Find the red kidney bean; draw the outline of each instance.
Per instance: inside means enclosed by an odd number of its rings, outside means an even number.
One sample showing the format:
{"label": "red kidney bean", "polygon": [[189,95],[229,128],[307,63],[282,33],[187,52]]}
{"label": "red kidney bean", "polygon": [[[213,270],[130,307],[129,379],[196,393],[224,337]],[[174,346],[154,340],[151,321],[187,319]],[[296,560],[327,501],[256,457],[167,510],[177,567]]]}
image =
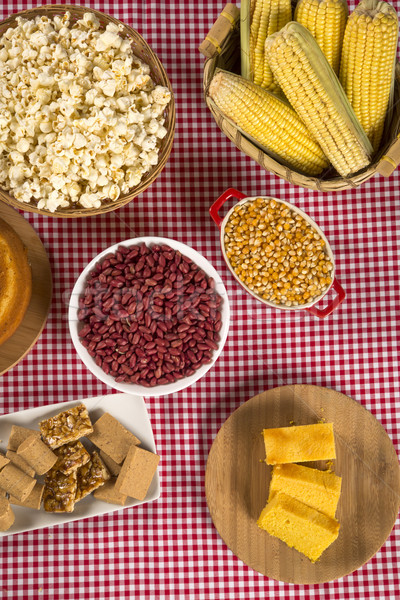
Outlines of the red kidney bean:
{"label": "red kidney bean", "polygon": [[206,275],[187,257],[165,245],[154,245],[151,250],[144,243],[130,248],[120,246],[114,255],[109,256],[100,263],[90,275],[84,294],[79,300],[78,320],[84,324],[79,334],[82,343],[105,373],[115,377],[116,381],[134,383],[148,387],[169,383],[193,374],[202,365],[212,360],[212,353],[218,348],[219,332],[222,327],[220,307],[223,299],[216,293],[214,280]]}
{"label": "red kidney bean", "polygon": [[92,329],[89,324],[85,324],[83,328],[79,331],[79,337],[82,338],[83,338],[89,334],[92,330]]}

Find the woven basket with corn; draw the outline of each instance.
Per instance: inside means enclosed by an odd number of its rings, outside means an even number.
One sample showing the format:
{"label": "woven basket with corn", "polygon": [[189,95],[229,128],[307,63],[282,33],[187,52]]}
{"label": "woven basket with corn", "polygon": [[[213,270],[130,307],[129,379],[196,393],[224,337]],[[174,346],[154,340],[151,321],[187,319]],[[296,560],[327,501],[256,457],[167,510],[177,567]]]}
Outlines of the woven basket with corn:
{"label": "woven basket with corn", "polygon": [[[240,19],[240,40],[232,25],[216,55],[206,62],[204,80],[207,103],[220,127],[241,149],[268,169],[296,184],[318,189],[331,190],[357,186],[377,172],[387,174],[381,164],[392,166],[390,173],[400,160],[400,143],[397,139],[400,125],[400,115],[393,99],[399,94],[400,78],[396,79],[396,58],[398,35],[398,18],[394,7],[381,0],[362,0],[349,16],[347,0],[298,0],[293,16],[290,2],[283,0],[242,0]],[[232,46],[233,42],[240,53],[240,66]]]}

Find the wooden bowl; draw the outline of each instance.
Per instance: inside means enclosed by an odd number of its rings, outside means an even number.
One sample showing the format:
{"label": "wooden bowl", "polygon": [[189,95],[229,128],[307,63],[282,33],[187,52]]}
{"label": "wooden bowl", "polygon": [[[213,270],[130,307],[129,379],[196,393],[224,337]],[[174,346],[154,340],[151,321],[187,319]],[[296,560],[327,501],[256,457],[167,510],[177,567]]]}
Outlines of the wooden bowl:
{"label": "wooden bowl", "polygon": [[30,302],[22,322],[10,338],[0,345],[0,375],[8,371],[20,362],[31,350],[39,338],[45,326],[50,308],[52,295],[52,277],[50,263],[44,246],[36,232],[30,224],[20,213],[9,206],[0,202],[0,218],[4,219],[15,231],[21,239],[27,250],[28,260],[31,266],[32,274],[32,293]]}
{"label": "wooden bowl", "polygon": [[[386,431],[370,412],[353,399],[335,390],[311,385],[287,385],[267,390],[247,401],[231,414],[222,426],[213,442],[207,461],[205,480],[206,499],[213,522],[222,539],[234,554],[247,565],[266,576],[281,581],[302,585],[324,583],[344,576],[359,568],[377,552],[389,535],[396,521],[400,503],[400,470],[395,448]],[[263,428],[285,427],[291,424],[306,425],[323,421],[333,423],[337,459],[330,465],[336,474],[342,476],[342,488],[336,516],[340,524],[339,537],[322,555],[316,563],[312,563],[304,556],[257,526],[257,520],[267,501],[272,468],[265,463],[265,447],[261,433]],[[324,470],[329,466],[326,461],[315,461],[305,465]]]}
{"label": "wooden bowl", "polygon": [[84,14],[89,12],[95,15],[99,20],[103,29],[111,22],[121,27],[120,34],[122,38],[131,40],[132,49],[135,55],[150,67],[150,76],[155,83],[168,88],[171,93],[171,101],[165,109],[164,115],[165,121],[164,126],[168,132],[162,141],[158,157],[158,163],[150,168],[138,185],[133,188],[126,194],[120,196],[116,201],[104,200],[99,208],[85,208],[78,206],[58,209],[52,212],[45,208],[41,209],[37,208],[33,202],[28,204],[17,200],[7,191],[0,189],[0,200],[18,209],[54,217],[66,217],[72,218],[83,217],[101,214],[116,210],[127,203],[140,194],[153,183],[164,167],[171,152],[175,128],[175,103],[171,85],[164,68],[159,59],[139,33],[127,25],[112,17],[90,8],[84,6],[66,5],[47,5],[15,13],[0,23],[0,37],[8,28],[17,26],[17,17],[32,19],[38,16],[46,16],[50,18],[64,15],[66,11],[70,11],[72,24],[82,18]]}

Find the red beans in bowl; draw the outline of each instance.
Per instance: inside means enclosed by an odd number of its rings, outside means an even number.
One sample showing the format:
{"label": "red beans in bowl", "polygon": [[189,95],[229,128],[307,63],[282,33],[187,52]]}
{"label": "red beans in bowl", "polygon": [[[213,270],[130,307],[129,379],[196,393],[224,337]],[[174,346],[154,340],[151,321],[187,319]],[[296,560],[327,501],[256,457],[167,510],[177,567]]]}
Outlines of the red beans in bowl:
{"label": "red beans in bowl", "polygon": [[90,274],[84,293],[79,299],[78,319],[81,323],[79,334],[81,342],[100,368],[108,375],[114,377],[116,382],[133,383],[147,387],[170,383],[194,374],[199,367],[212,361],[213,352],[218,349],[219,335],[222,326],[221,315],[222,297],[216,292],[214,280],[208,276],[190,259],[177,250],[163,244],[146,245],[142,243],[128,247],[119,246],[115,253],[104,258]]}

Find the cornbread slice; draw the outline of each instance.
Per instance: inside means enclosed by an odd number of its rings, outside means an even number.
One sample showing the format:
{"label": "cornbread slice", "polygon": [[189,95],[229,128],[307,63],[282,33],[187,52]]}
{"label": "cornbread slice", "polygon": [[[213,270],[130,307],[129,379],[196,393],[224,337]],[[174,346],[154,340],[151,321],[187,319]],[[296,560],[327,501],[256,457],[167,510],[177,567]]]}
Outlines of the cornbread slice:
{"label": "cornbread slice", "polygon": [[272,465],[276,464],[336,459],[333,427],[333,423],[318,423],[309,425],[264,429],[263,432],[266,455],[266,463]]}
{"label": "cornbread slice", "polygon": [[73,407],[39,423],[40,430],[43,440],[51,449],[55,449],[63,445],[77,440],[81,437],[88,435],[93,431],[92,424],[87,409],[83,403]]}
{"label": "cornbread slice", "polygon": [[282,492],[333,518],[334,518],[341,491],[341,478],[334,473],[294,464],[279,464],[273,467],[272,476],[269,491],[269,503],[278,492]]}
{"label": "cornbread slice", "polygon": [[122,463],[127,455],[129,448],[133,445],[140,445],[140,440],[134,434],[129,431],[116,419],[108,413],[104,413],[93,425],[93,433],[87,436],[92,443],[103,451],[118,464]]}
{"label": "cornbread slice", "polygon": [[266,506],[262,511],[257,523],[260,528],[265,530],[271,535],[285,542],[289,547],[294,548],[305,555],[314,563],[322,554],[338,537],[340,526],[338,521],[310,507],[296,499],[282,492],[277,492],[273,499]]}

